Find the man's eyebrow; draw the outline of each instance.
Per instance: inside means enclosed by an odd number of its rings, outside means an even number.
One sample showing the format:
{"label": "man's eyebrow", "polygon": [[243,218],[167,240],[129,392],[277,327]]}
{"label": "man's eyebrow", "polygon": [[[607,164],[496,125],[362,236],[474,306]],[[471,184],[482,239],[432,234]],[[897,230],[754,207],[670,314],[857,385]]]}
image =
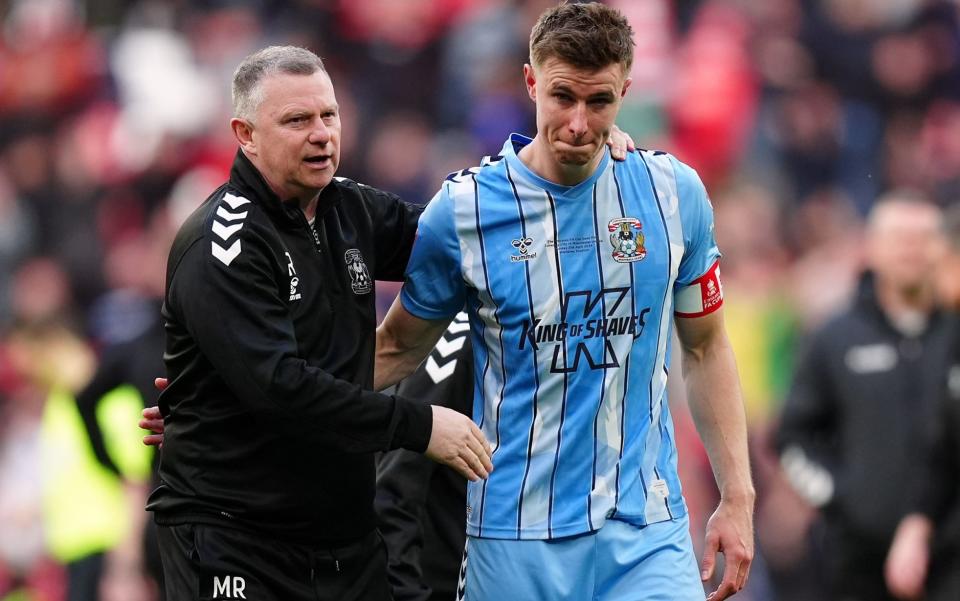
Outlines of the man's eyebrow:
{"label": "man's eyebrow", "polygon": [[[571,87],[566,83],[556,83],[551,85],[550,90],[551,93],[564,93],[572,96],[575,95]],[[588,96],[588,100],[611,100],[615,98],[615,95],[610,90],[604,90],[606,91],[597,92]]]}

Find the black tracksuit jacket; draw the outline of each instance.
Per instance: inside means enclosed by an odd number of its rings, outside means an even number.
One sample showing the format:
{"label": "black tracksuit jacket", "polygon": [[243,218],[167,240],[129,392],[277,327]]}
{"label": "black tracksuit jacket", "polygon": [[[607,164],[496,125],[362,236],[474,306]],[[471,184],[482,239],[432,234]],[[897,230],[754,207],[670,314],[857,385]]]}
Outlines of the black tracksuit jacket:
{"label": "black tracksuit jacket", "polygon": [[924,458],[922,481],[917,488],[914,510],[927,515],[935,524],[930,567],[927,583],[927,600],[932,601],[960,599],[960,316],[954,315],[952,321],[953,344],[950,359],[950,365],[943,377],[943,393],[937,406],[937,416],[931,425]]}
{"label": "black tracksuit jacket", "polygon": [[376,315],[373,279],[402,280],[421,209],[401,202],[396,196],[344,179],[335,179],[320,194],[314,226],[310,226],[295,202],[281,202],[242,152],[238,152],[228,182],[215,191],[181,228],[169,254],[164,312],[168,387],[158,399],[166,428],[159,472],[161,483],[147,502],[159,524],[206,522],[256,530],[290,540],[332,545],[357,539],[375,528],[373,508],[375,477],[374,452],[396,448],[424,451],[432,428],[431,407],[402,398],[372,392]]}
{"label": "black tracksuit jacket", "polygon": [[831,473],[835,493],[824,508],[826,520],[884,554],[899,520],[909,511],[914,490],[919,486],[924,470],[924,433],[935,418],[937,402],[941,394],[952,335],[948,320],[941,312],[932,313],[926,328],[915,336],[904,335],[891,324],[876,301],[872,277],[866,275],[861,282],[858,297],[850,308],[826,323],[812,337],[798,367],[791,390],[783,411],[778,438],[780,450],[800,447],[810,461]]}
{"label": "black tracksuit jacket", "polygon": [[[451,468],[434,462],[422,455],[403,450],[396,450],[382,456],[378,465],[376,504],[380,530],[388,551],[388,574],[395,601],[450,601],[457,598],[459,573],[466,535],[466,479]],[[456,317],[428,358],[417,370],[397,386],[398,393],[434,405],[444,406],[469,416],[473,408],[474,384],[474,362],[466,315],[462,313]]]}

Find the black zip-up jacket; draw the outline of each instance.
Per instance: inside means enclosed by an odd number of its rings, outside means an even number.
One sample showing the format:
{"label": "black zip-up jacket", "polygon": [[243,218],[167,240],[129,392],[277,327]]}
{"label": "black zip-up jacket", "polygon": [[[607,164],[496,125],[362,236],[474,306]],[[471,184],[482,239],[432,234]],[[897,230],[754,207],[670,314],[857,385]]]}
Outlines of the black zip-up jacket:
{"label": "black zip-up jacket", "polygon": [[931,425],[925,453],[921,484],[916,488],[914,510],[923,513],[933,521],[935,525],[930,576],[927,583],[929,599],[960,599],[960,537],[960,325],[959,316],[953,315],[951,321],[953,338],[950,365],[943,377],[943,393],[937,406],[937,417]]}
{"label": "black zip-up jacket", "polygon": [[161,483],[147,502],[158,523],[210,522],[263,531],[286,539],[331,545],[359,538],[375,528],[373,506],[375,475],[374,452],[396,448],[423,451],[428,443],[433,421],[429,405],[372,391],[376,320],[374,279],[401,280],[415,234],[420,208],[402,202],[396,196],[344,179],[335,179],[320,194],[314,226],[310,225],[295,202],[281,202],[247,158],[238,151],[228,182],[215,191],[181,228],[172,246],[167,267],[167,289],[163,310],[167,338],[165,360],[169,382],[158,403],[164,417],[165,437],[160,467]]}
{"label": "black zip-up jacket", "polygon": [[[466,535],[466,479],[451,468],[432,461],[422,455],[403,450],[398,450],[382,455],[378,465],[376,507],[379,521],[378,525],[388,552],[388,577],[392,588],[394,601],[447,601],[457,598],[459,573]],[[427,359],[415,372],[397,385],[398,393],[435,405],[445,406],[469,416],[473,409],[474,363],[466,313],[461,313],[453,321]]]}
{"label": "black zip-up jacket", "polygon": [[876,300],[872,277],[864,276],[855,303],[814,333],[798,367],[783,413],[778,438],[784,472],[801,496],[823,503],[828,523],[838,525],[861,540],[882,546],[888,543],[900,519],[910,508],[912,495],[922,475],[924,433],[933,419],[948,359],[951,334],[943,314],[932,313],[924,330],[915,336],[904,335],[891,324]]}

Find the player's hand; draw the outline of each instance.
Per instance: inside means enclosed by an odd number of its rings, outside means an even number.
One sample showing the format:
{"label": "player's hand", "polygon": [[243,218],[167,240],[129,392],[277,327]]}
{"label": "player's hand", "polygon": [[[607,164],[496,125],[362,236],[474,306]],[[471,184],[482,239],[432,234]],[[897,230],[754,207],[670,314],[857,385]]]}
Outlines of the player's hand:
{"label": "player's hand", "polygon": [[898,598],[911,601],[922,598],[929,564],[929,543],[932,532],[932,525],[929,519],[922,515],[912,514],[904,518],[898,527],[884,566],[885,581],[891,594]]}
{"label": "player's hand", "polygon": [[701,579],[706,582],[713,576],[718,552],[723,553],[725,562],[722,580],[718,587],[706,597],[707,601],[721,601],[739,592],[746,584],[754,554],[753,501],[721,501],[717,509],[708,521],[706,529],[706,539],[701,568]]}
{"label": "player's hand", "polygon": [[615,160],[621,161],[625,160],[627,153],[635,150],[636,146],[633,140],[629,135],[614,124],[606,144],[610,147],[611,157]]}
{"label": "player's hand", "polygon": [[143,442],[145,445],[162,447],[163,440],[164,424],[162,416],[158,407],[154,406],[143,409],[142,414],[142,418],[138,424],[141,429],[147,430],[154,433],[143,437]]}
{"label": "player's hand", "polygon": [[432,405],[433,423],[430,440],[425,454],[428,458],[451,467],[470,480],[486,479],[493,468],[490,445],[480,430],[471,419],[449,408]]}

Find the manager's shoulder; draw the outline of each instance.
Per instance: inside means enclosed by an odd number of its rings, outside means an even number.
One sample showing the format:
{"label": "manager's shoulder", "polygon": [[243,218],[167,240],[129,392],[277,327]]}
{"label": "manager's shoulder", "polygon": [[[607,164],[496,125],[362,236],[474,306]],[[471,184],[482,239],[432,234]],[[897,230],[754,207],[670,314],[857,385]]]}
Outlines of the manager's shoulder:
{"label": "manager's shoulder", "polygon": [[334,178],[335,184],[341,195],[355,196],[367,202],[378,202],[388,200],[391,202],[401,200],[399,196],[393,193],[346,177],[337,176]]}
{"label": "manager's shoulder", "polygon": [[265,227],[266,219],[258,205],[228,184],[224,184],[216,190],[186,219],[175,237],[170,254],[170,260],[172,264],[180,261],[185,254],[199,243],[204,242],[203,248],[209,247],[212,256],[229,266],[242,250],[241,239],[246,232]]}

